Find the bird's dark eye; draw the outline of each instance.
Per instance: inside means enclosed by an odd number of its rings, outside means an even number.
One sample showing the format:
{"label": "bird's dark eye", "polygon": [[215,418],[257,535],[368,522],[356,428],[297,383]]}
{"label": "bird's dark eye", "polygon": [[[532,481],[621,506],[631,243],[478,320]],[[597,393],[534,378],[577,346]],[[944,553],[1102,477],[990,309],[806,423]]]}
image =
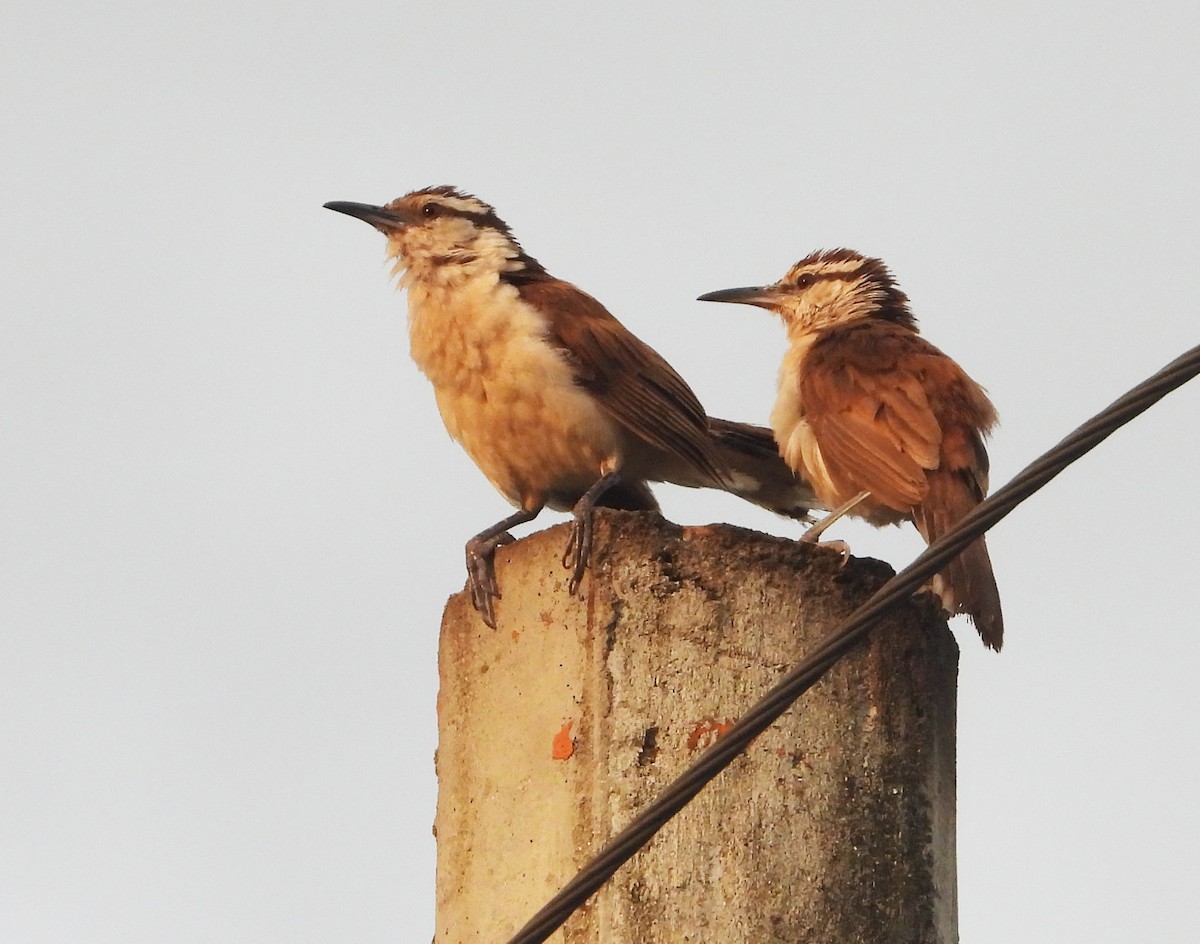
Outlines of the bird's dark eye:
{"label": "bird's dark eye", "polygon": [[421,209],[422,215],[426,218],[433,218],[438,215],[439,209],[437,205],[433,203],[426,203]]}
{"label": "bird's dark eye", "polygon": [[814,275],[810,273],[805,273],[798,276],[795,280],[795,286],[799,289],[806,289],[812,286],[816,280]]}

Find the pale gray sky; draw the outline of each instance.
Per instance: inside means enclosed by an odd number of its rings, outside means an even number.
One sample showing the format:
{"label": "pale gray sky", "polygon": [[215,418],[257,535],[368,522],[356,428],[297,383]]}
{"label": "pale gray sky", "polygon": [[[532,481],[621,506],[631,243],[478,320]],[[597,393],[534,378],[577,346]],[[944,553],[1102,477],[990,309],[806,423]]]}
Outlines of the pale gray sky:
{"label": "pale gray sky", "polygon": [[[432,935],[436,632],[444,599],[462,586],[462,541],[508,509],[441,428],[427,384],[408,359],[403,298],[390,288],[378,233],[320,208],[329,199],[382,202],[425,184],[454,183],[493,203],[537,259],[599,298],[688,378],[713,414],[765,421],[784,334],[766,313],[692,301],[710,289],[774,280],[810,249],[847,245],[887,259],[927,332],[989,389],[1003,416],[991,453],[999,484],[1070,429],[1199,339],[1200,33],[1191,4],[778,4],[753,7],[450,3],[25,4],[0,14],[0,240],[0,542],[0,940],[27,943],[425,941]],[[1199,386],[1171,396],[1020,509],[989,538],[1008,623],[1004,654],[987,654],[961,620],[959,855],[962,940],[974,943],[1191,939],[1200,862],[1197,763],[1196,471]],[[797,529],[720,495],[663,490],[666,514],[685,523],[721,520],[795,536]],[[856,552],[904,565],[921,545],[914,533],[842,528]]]}

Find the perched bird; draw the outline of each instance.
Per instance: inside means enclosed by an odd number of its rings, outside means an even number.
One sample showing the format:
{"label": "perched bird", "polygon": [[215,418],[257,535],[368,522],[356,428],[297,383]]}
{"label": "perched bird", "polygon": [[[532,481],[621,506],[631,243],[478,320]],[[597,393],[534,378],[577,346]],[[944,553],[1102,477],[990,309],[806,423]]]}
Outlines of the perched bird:
{"label": "perched bird", "polygon": [[[820,501],[836,511],[809,533],[813,536],[842,514],[852,514],[878,526],[912,520],[928,544],[943,534],[984,498],[988,485],[988,459],[983,440],[998,419],[984,390],[953,360],[920,336],[907,299],[882,261],[845,249],[815,252],[794,265],[780,281],[768,286],[722,290],[699,296],[702,301],[748,303],[777,313],[785,324],[789,345],[783,360],[771,422],[779,450],[791,468],[812,485]],[[999,596],[985,542],[981,536],[934,578],[934,588],[948,612],[969,614],[987,647],[1001,649],[1004,628]]]}
{"label": "perched bird", "polygon": [[465,548],[471,602],[489,625],[495,626],[494,599],[499,597],[493,558],[497,547],[512,540],[507,530],[535,518],[544,507],[573,511],[574,525],[562,562],[571,569],[569,592],[578,590],[592,547],[592,510],[598,506],[632,510],[658,510],[648,481],[724,489],[781,514],[803,519],[815,502],[811,489],[780,460],[769,430],[709,418],[692,390],[661,356],[637,338],[594,298],[549,274],[522,247],[491,206],[450,186],[417,190],[384,206],[332,201],[324,206],[367,222],[386,235],[395,273],[408,296],[410,345],[413,359],[433,384],[437,404],[448,432],[517,511],[469,540]]}

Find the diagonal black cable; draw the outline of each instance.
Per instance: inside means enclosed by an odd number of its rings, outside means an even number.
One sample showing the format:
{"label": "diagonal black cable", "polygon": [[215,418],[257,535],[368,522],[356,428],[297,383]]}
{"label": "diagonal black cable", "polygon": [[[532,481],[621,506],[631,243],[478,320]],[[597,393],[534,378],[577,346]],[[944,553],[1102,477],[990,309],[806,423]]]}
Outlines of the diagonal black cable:
{"label": "diagonal black cable", "polygon": [[1200,373],[1200,345],[1184,354],[1110,405],[1020,472],[1008,484],[991,495],[886,584],[830,634],[720,738],[620,832],[512,938],[507,944],[541,944],[555,931],[623,865],[704,788],[846,653],[861,641],[889,607],[916,590],[975,539],[1085,453],[1166,395]]}

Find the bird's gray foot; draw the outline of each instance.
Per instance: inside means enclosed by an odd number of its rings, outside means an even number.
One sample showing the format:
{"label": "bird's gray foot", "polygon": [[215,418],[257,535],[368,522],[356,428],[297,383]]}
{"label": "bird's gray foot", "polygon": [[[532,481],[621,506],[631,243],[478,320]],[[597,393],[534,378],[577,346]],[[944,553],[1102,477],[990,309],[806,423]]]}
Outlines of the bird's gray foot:
{"label": "bird's gray foot", "polygon": [[484,539],[474,538],[467,542],[465,551],[468,576],[468,588],[472,605],[480,614],[486,625],[495,629],[494,600],[501,597],[495,573],[494,555],[498,547],[511,543],[515,540],[509,533],[505,532]]}
{"label": "bird's gray foot", "polygon": [[563,566],[571,571],[568,589],[569,594],[573,595],[577,592],[587,568],[593,542],[593,516],[590,508],[576,515],[572,525],[571,534],[563,554],[562,561]]}

